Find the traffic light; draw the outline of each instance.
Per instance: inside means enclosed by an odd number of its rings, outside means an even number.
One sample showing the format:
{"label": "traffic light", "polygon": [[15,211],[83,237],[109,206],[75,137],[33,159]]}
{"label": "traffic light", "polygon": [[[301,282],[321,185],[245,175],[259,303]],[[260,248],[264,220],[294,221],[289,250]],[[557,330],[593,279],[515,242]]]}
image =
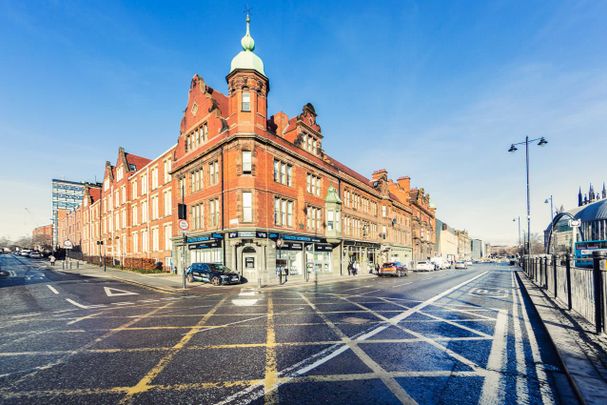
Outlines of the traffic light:
{"label": "traffic light", "polygon": [[187,219],[187,208],[186,204],[180,203],[178,205],[178,219],[188,220]]}

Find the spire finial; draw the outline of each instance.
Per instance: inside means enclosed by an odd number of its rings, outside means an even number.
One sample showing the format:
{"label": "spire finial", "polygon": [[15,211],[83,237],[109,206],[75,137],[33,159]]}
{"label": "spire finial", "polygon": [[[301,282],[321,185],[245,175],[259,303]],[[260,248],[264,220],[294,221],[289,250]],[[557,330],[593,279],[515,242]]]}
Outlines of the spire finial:
{"label": "spire finial", "polygon": [[245,35],[241,40],[241,44],[244,51],[253,51],[255,48],[255,42],[251,35],[250,34],[250,14],[248,10],[247,9],[246,16],[246,31]]}

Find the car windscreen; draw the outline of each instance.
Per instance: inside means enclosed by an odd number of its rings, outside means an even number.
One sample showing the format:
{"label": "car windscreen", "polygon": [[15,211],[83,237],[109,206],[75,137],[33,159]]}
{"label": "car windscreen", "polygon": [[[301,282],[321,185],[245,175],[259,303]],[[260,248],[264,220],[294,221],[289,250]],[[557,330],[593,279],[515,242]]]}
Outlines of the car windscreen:
{"label": "car windscreen", "polygon": [[222,273],[226,273],[230,272],[230,269],[221,264],[208,264],[209,267],[211,271]]}

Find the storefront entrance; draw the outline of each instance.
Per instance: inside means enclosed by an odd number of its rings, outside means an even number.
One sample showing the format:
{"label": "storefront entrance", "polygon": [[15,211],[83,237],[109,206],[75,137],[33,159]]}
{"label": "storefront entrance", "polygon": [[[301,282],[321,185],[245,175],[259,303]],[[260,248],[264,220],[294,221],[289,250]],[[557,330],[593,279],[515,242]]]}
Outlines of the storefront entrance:
{"label": "storefront entrance", "polygon": [[246,246],[242,252],[242,263],[243,275],[249,282],[258,280],[258,272],[257,253],[255,248],[251,246]]}

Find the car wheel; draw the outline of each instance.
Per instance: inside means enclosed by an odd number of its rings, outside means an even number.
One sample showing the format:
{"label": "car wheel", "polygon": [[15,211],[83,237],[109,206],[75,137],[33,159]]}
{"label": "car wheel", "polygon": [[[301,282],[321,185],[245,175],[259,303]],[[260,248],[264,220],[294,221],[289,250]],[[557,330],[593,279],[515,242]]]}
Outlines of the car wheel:
{"label": "car wheel", "polygon": [[192,275],[190,274],[188,275],[187,276],[187,281],[190,283],[192,283],[194,280]]}
{"label": "car wheel", "polygon": [[221,285],[221,281],[219,277],[216,276],[211,279],[211,283],[215,286],[217,286]]}

